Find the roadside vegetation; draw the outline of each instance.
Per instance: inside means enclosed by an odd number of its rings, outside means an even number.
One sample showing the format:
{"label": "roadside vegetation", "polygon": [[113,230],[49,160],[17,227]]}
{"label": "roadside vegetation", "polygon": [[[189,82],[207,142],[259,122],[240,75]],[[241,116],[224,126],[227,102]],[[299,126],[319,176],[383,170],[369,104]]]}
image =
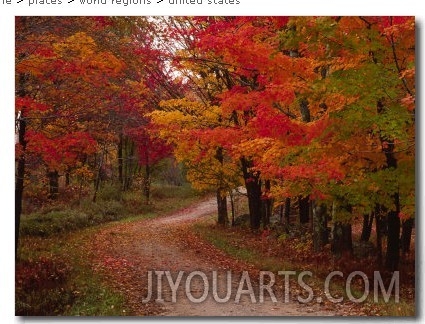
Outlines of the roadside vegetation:
{"label": "roadside vegetation", "polygon": [[203,197],[186,184],[181,186],[163,185],[153,185],[151,205],[145,205],[143,197],[134,191],[122,193],[114,187],[106,186],[101,190],[98,201],[94,203],[84,199],[79,206],[71,207],[64,205],[46,206],[23,217],[21,231],[21,243],[16,268],[15,295],[16,315],[44,316],[57,315],[102,316],[131,315],[130,310],[125,307],[125,296],[120,292],[115,291],[108,286],[100,275],[93,270],[85,250],[81,249],[101,226],[109,226],[114,222],[133,221],[161,216],[189,205]]}
{"label": "roadside vegetation", "polygon": [[[348,274],[359,270],[368,276],[370,285],[368,298],[364,302],[352,305],[358,309],[358,315],[379,316],[414,316],[416,311],[415,302],[415,273],[414,250],[410,253],[402,256],[403,260],[400,270],[400,287],[399,302],[395,302],[393,289],[389,302],[385,302],[381,295],[378,302],[374,302],[373,285],[373,273],[377,270],[375,266],[376,249],[372,248],[364,249],[359,241],[360,235],[358,229],[354,229],[355,237],[353,238],[356,245],[356,255],[339,259],[331,258],[330,246],[325,246],[325,250],[319,255],[312,252],[313,241],[307,230],[300,226],[297,235],[287,235],[277,228],[257,233],[252,232],[249,228],[249,223],[244,223],[243,216],[236,226],[223,227],[210,220],[194,224],[191,229],[198,238],[225,252],[229,256],[248,263],[263,271],[270,271],[276,274],[280,271],[291,270],[298,274],[303,271],[311,271],[313,275],[307,282],[313,287],[315,297],[320,296],[324,302],[324,307],[332,308],[338,306],[332,304],[324,294],[324,283],[327,276],[333,271],[341,271],[344,275],[344,279],[337,276],[332,278],[330,290],[335,298],[343,297],[345,301],[349,301],[345,287]],[[356,299],[364,294],[364,281],[358,276],[359,281],[353,280],[351,284],[351,291]],[[392,277],[392,273],[386,271],[382,268],[380,273],[383,277],[386,289]],[[298,287],[296,274],[291,279],[291,287]],[[296,294],[296,290],[291,290],[291,294]],[[315,303],[316,299],[311,302]]]}

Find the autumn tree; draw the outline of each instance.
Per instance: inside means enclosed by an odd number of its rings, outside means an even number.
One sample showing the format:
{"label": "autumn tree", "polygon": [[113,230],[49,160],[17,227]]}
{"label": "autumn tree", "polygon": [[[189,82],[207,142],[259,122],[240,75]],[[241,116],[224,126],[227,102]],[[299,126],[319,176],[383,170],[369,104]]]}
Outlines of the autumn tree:
{"label": "autumn tree", "polygon": [[[331,216],[334,226],[334,245],[336,254],[351,250],[351,226],[354,213],[370,214],[378,209],[389,223],[390,233],[387,250],[387,268],[396,269],[400,226],[399,217],[412,217],[413,196],[414,128],[414,18],[312,17],[202,17],[193,20],[197,27],[192,43],[204,56],[192,56],[194,76],[198,67],[213,64],[211,86],[220,80],[223,85],[215,95],[221,118],[229,122],[225,128],[218,127],[202,132],[213,138],[220,138],[234,161],[240,161],[250,201],[251,226],[258,229],[261,210],[259,202],[262,197],[271,197],[279,204],[286,202],[289,197],[309,197],[310,205],[306,210],[312,210],[315,245],[318,251],[326,242],[326,220]],[[410,223],[406,223],[404,237],[408,237]],[[262,187],[270,179],[272,186]]]}
{"label": "autumn tree", "polygon": [[17,22],[16,63],[18,145],[17,149],[16,216],[18,230],[26,163],[40,161],[49,180],[49,196],[57,196],[58,178],[61,174],[85,176],[95,181],[94,200],[104,172],[115,170],[110,161],[116,166],[119,184],[123,190],[130,189],[133,177],[143,168],[143,190],[148,202],[151,170],[154,163],[171,152],[188,167],[188,178],[197,189],[214,189],[217,195],[218,223],[227,224],[227,194],[243,183],[247,190],[251,229],[268,226],[274,207],[285,204],[288,223],[290,202],[298,199],[300,224],[311,229],[314,251],[320,251],[328,241],[328,220],[333,224],[332,247],[336,256],[352,252],[351,226],[359,214],[364,221],[363,240],[369,240],[373,218],[376,223],[378,252],[381,248],[380,226],[386,224],[388,231],[385,266],[390,270],[396,270],[399,262],[399,246],[408,251],[414,218],[415,108],[415,22],[413,17],[150,17],[32,18],[18,17]]}
{"label": "autumn tree", "polygon": [[[81,98],[85,90],[90,90],[89,82],[94,81],[87,75],[82,78],[80,74],[83,69],[90,68],[95,71],[105,69],[107,73],[119,69],[113,60],[113,56],[106,56],[104,63],[96,61],[96,57],[90,57],[94,54],[95,47],[91,39],[83,33],[79,32],[79,28],[84,24],[88,24],[92,27],[97,26],[94,21],[83,22],[78,20],[81,24],[74,25],[69,19],[61,21],[57,18],[39,17],[16,17],[16,108],[18,141],[16,154],[17,162],[17,177],[15,190],[16,250],[19,236],[19,221],[22,210],[22,203],[24,184],[27,173],[26,164],[37,155],[41,160],[49,179],[49,194],[53,199],[57,193],[57,182],[58,172],[74,167],[81,168],[86,154],[91,154],[96,147],[91,136],[79,122],[82,105],[74,106],[75,102]],[[74,83],[76,87],[69,87],[70,83]],[[79,46],[75,48],[75,42],[79,42]],[[45,28],[47,24],[51,29]]]}
{"label": "autumn tree", "polygon": [[[94,201],[102,178],[112,167],[109,161],[116,159],[113,148],[119,147],[121,138],[126,138],[132,158],[126,160],[130,178],[133,167],[139,169],[139,157],[144,157],[143,164],[147,166],[158,160],[161,146],[164,155],[168,155],[168,148],[157,140],[151,139],[143,129],[149,122],[144,113],[155,108],[163,96],[156,94],[163,86],[169,88],[166,71],[159,62],[148,57],[155,57],[151,37],[147,31],[146,19],[124,19],[104,17],[18,17],[16,31],[16,77],[17,83],[16,108],[18,140],[17,148],[16,215],[16,235],[18,239],[24,182],[29,173],[40,173],[44,168],[48,181],[48,190],[45,194],[54,200],[58,195],[59,177],[65,175],[67,184],[73,176],[81,179],[94,180]],[[36,190],[41,198],[45,193],[40,185]],[[29,162],[33,167],[25,169]],[[150,62],[148,67],[143,62]]]}
{"label": "autumn tree", "polygon": [[[164,41],[168,50],[171,61],[185,85],[186,98],[168,100],[161,102],[161,109],[154,112],[151,116],[160,129],[159,135],[168,140],[174,147],[174,152],[179,161],[183,161],[188,169],[187,177],[197,189],[205,189],[214,188],[217,196],[218,223],[225,226],[228,222],[227,205],[227,194],[239,185],[238,168],[238,163],[231,159],[229,155],[229,142],[225,139],[233,133],[226,130],[229,123],[222,114],[218,102],[217,94],[230,86],[228,79],[219,76],[228,72],[222,64],[213,57],[199,50],[194,44],[192,35],[200,32],[203,26],[195,25],[194,19],[180,18],[171,18],[162,22],[168,29],[167,35],[168,39]],[[175,43],[174,47],[168,43]]]}

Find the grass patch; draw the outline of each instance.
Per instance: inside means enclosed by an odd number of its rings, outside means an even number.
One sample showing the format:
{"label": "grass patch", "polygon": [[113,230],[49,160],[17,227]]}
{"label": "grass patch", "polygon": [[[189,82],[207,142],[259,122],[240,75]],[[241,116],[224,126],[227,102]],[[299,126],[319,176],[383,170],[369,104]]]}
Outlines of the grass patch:
{"label": "grass patch", "polygon": [[398,303],[391,301],[387,303],[382,301],[378,303],[382,313],[382,315],[387,316],[400,316],[405,317],[410,316],[414,316],[416,315],[415,304],[413,303],[406,302],[402,301]]}
{"label": "grass patch", "polygon": [[200,235],[204,239],[233,257],[250,263],[262,270],[275,272],[287,269],[292,269],[292,265],[280,259],[272,257],[266,257],[261,249],[254,249],[245,246],[244,241],[249,231],[248,229],[241,229],[237,230],[233,228],[224,229],[221,227],[204,223],[196,223],[193,227],[194,231]]}
{"label": "grass patch", "polygon": [[145,199],[140,192],[131,191],[123,192],[116,186],[111,185],[103,187],[100,191],[96,202],[91,201],[91,199],[84,199],[76,206],[51,206],[27,215],[22,215],[20,230],[21,236],[34,236],[47,237],[65,233],[113,221],[117,221],[130,218],[129,220],[145,218],[152,218],[158,215],[186,206],[199,198],[199,193],[195,192],[189,185],[180,186],[158,185],[152,187],[152,198],[150,204],[146,204]]}

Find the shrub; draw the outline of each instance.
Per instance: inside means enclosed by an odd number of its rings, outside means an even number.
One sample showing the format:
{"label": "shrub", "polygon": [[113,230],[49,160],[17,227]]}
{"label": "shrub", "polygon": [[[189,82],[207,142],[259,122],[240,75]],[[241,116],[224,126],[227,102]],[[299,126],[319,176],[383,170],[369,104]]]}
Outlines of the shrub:
{"label": "shrub", "polygon": [[106,222],[119,220],[129,217],[143,215],[152,215],[152,213],[163,213],[179,207],[182,202],[187,202],[198,194],[188,185],[181,186],[159,185],[153,185],[151,204],[147,205],[145,199],[140,191],[129,191],[123,192],[115,185],[106,185],[100,193],[96,202],[94,202],[88,197],[82,200],[78,206],[67,206],[62,203],[44,207],[37,212],[27,215],[22,215],[20,231],[22,235],[28,235],[46,237],[60,233],[64,233],[87,227],[101,224]]}
{"label": "shrub", "polygon": [[197,194],[197,192],[189,185],[191,184],[185,184],[181,186],[165,185],[153,185],[151,189],[151,195],[153,199],[157,199],[178,198],[186,198]]}
{"label": "shrub", "polygon": [[52,211],[45,214],[36,213],[22,218],[20,230],[22,235],[49,236],[58,233],[62,233],[84,227],[88,222],[88,215],[78,210],[67,209],[60,211]]}
{"label": "shrub", "polygon": [[99,190],[97,194],[97,196],[99,200],[108,201],[121,201],[122,199],[122,195],[123,193],[119,184],[112,183],[105,183]]}
{"label": "shrub", "polygon": [[68,278],[72,269],[65,263],[57,259],[51,258],[41,257],[36,260],[29,260],[24,262],[18,263],[16,267],[15,288],[15,314],[19,316],[27,316],[25,315],[38,316],[53,315],[63,313],[64,310],[71,305],[74,299],[73,293],[65,288]]}

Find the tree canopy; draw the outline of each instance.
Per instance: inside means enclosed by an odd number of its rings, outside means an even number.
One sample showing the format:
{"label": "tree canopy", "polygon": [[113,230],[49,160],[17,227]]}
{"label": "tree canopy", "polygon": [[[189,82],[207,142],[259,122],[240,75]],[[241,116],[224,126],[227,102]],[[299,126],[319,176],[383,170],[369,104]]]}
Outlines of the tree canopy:
{"label": "tree canopy", "polygon": [[[24,187],[27,195],[57,197],[60,176],[95,185],[93,200],[102,175],[114,173],[124,191],[131,186],[132,177],[141,166],[146,167],[143,177],[144,191],[149,200],[150,167],[165,157],[172,155],[186,167],[188,179],[197,190],[212,189],[217,193],[219,223],[227,224],[226,196],[240,186],[246,186],[249,203],[250,225],[254,230],[267,225],[273,209],[284,204],[287,199],[306,198],[314,210],[318,205],[328,206],[333,223],[351,224],[356,221],[355,215],[373,214],[389,223],[388,251],[398,250],[401,223],[415,216],[415,17],[351,17],[16,17],[16,105],[17,145],[16,217],[18,230]],[[394,254],[387,254],[388,267],[395,270],[398,260]]]}

